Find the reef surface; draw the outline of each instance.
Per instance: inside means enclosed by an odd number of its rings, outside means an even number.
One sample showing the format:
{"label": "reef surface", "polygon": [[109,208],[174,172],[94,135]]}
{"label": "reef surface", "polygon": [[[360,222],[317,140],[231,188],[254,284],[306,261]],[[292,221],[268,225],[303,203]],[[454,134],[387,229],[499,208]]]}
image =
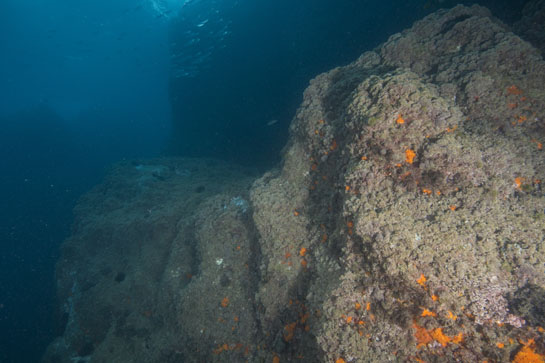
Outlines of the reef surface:
{"label": "reef surface", "polygon": [[63,332],[49,347],[44,362],[84,362],[272,362],[502,361],[544,360],[545,296],[545,161],[542,148],[545,137],[545,63],[537,49],[513,33],[484,8],[459,6],[433,13],[350,64],[317,76],[309,85],[291,127],[281,166],[258,177],[243,169],[212,160],[186,159],[160,159],[118,164],[103,183],[85,196],[78,205],[73,235],[63,245],[57,271]]}

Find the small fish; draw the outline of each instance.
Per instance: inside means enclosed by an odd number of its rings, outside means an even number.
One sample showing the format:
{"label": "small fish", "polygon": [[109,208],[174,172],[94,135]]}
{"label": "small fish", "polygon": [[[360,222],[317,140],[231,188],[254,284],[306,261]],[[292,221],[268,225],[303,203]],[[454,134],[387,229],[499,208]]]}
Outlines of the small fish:
{"label": "small fish", "polygon": [[266,125],[269,126],[271,126],[277,123],[278,121],[277,119],[273,119],[269,121],[269,123],[268,121]]}
{"label": "small fish", "polygon": [[203,21],[196,26],[198,27],[203,27],[209,20],[207,19]]}

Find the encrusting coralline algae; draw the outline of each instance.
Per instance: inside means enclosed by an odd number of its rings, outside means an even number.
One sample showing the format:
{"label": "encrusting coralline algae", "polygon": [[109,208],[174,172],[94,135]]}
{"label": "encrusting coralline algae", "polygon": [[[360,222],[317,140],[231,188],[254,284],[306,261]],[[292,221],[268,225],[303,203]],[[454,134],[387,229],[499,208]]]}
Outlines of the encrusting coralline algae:
{"label": "encrusting coralline algae", "polygon": [[[172,362],[267,362],[300,361],[308,362],[463,361],[543,361],[545,325],[545,198],[542,188],[545,172],[542,144],[545,140],[545,64],[538,50],[509,31],[484,8],[459,6],[432,14],[349,65],[331,70],[312,80],[292,124],[281,167],[255,179],[243,171],[208,160],[158,160],[168,170],[190,170],[189,174],[161,173],[161,177],[147,176],[144,190],[138,170],[124,164],[114,169],[109,178],[81,201],[73,236],[65,242],[58,268],[60,302],[72,301],[72,328],[50,346],[44,361],[68,362],[77,357],[92,357],[93,361]],[[71,297],[70,289],[77,282],[78,294]],[[123,281],[114,278],[123,272]]]}

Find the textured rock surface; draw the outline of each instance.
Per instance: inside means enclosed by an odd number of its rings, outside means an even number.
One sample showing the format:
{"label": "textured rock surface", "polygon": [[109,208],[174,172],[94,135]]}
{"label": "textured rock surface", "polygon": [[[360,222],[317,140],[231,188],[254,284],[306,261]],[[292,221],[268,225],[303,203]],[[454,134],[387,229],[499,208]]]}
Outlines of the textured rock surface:
{"label": "textured rock surface", "polygon": [[[217,164],[194,174],[199,182],[190,181],[176,161],[158,161],[136,171],[134,165],[124,165],[82,202],[74,236],[65,243],[59,267],[59,293],[67,319],[65,334],[52,344],[45,361],[67,361],[76,356],[92,355],[93,361],[252,361],[291,360],[331,362],[341,358],[348,362],[382,361],[510,361],[521,351],[543,352],[545,289],[545,196],[542,190],[545,168],[542,144],[545,140],[545,64],[537,50],[512,33],[482,7],[460,7],[434,13],[347,66],[334,69],[313,79],[292,124],[281,167],[265,174],[247,188],[250,179]],[[157,172],[156,163],[169,166]],[[193,193],[203,185],[206,192]]]}
{"label": "textured rock surface", "polygon": [[495,345],[527,320],[537,322],[541,307],[531,312],[515,308],[514,300],[542,298],[545,279],[544,220],[545,199],[540,187],[545,173],[541,142],[544,136],[545,66],[538,52],[489,16],[487,9],[459,7],[430,15],[405,32],[393,36],[381,47],[365,54],[356,62],[317,77],[305,93],[305,100],[292,126],[293,138],[286,158],[307,159],[308,178],[304,181],[311,194],[304,202],[309,230],[323,228],[328,239],[324,246],[317,237],[308,240],[315,259],[332,258],[332,252],[341,251],[338,260],[344,272],[337,283],[323,270],[311,285],[307,306],[323,311],[315,332],[318,344],[328,359],[387,361],[395,355],[403,360],[413,356],[432,361],[437,353],[450,360],[507,359],[516,347],[501,351]]}
{"label": "textured rock surface", "polygon": [[73,236],[64,243],[57,271],[59,297],[65,325],[64,335],[51,344],[44,360],[54,362],[87,361],[91,356],[93,362],[153,362],[206,361],[216,347],[224,343],[240,344],[237,354],[244,355],[243,345],[257,336],[253,306],[248,299],[252,292],[252,282],[255,278],[248,275],[255,257],[253,227],[248,229],[249,207],[246,195],[251,179],[244,170],[212,160],[157,159],[138,163],[124,163],[114,167],[105,182],[86,195],[77,208]]}

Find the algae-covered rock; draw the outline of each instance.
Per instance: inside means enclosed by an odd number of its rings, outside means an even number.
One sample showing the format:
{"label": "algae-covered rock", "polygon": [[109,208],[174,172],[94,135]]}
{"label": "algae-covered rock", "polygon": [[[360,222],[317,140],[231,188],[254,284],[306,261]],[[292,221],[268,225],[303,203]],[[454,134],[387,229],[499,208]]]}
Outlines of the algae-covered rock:
{"label": "algae-covered rock", "polygon": [[[293,298],[304,299],[305,308],[314,312],[309,329],[326,361],[342,358],[347,361],[432,360],[506,360],[520,348],[514,337],[524,340],[542,335],[538,317],[545,284],[545,225],[541,216],[545,206],[541,185],[545,172],[542,145],[544,136],[545,64],[536,49],[513,34],[484,8],[459,6],[451,10],[434,13],[351,64],[320,75],[312,81],[291,127],[292,136],[284,154],[287,166],[306,158],[306,172],[282,170],[281,177],[268,184],[271,191],[287,182],[286,175],[301,174],[300,185],[290,185],[285,202],[296,200],[304,205],[304,214],[297,216],[308,231],[303,244],[310,252],[311,268],[290,279]],[[267,248],[285,246],[284,238],[267,240]],[[287,307],[290,303],[284,292],[279,295]],[[295,235],[294,245],[301,246],[300,237]],[[498,341],[507,348],[498,349]],[[260,220],[271,221],[272,216]]]}
{"label": "algae-covered rock", "polygon": [[[508,354],[497,349],[496,343],[514,335],[526,336],[529,320],[535,320],[540,309],[515,309],[515,295],[535,303],[545,287],[545,225],[539,216],[545,205],[541,184],[545,174],[541,143],[544,138],[544,98],[545,65],[536,50],[506,29],[483,8],[459,6],[449,11],[440,11],[416,23],[411,29],[391,37],[387,43],[348,66],[334,70],[315,79],[305,94],[303,106],[292,126],[295,135],[304,134],[300,141],[309,155],[308,170],[311,175],[309,204],[322,205],[308,223],[323,224],[334,248],[341,251],[339,259],[344,272],[337,285],[330,283],[329,297],[314,307],[324,311],[315,333],[328,361],[341,357],[348,361],[380,361],[415,358],[435,361],[437,353],[447,360],[507,359]],[[529,330],[539,335],[538,325],[534,324]],[[508,348],[511,353],[518,348],[515,343]],[[331,217],[321,211],[327,207]],[[497,341],[488,341],[493,333]],[[305,105],[315,105],[310,111]]]}
{"label": "algae-covered rock", "polygon": [[211,361],[225,349],[224,359],[240,360],[249,355],[248,347],[254,347],[259,337],[252,299],[255,277],[250,276],[257,252],[247,193],[252,175],[240,168],[212,160],[184,159],[156,159],[115,165],[103,183],[84,196],[76,209],[76,221],[71,238],[63,243],[61,258],[57,265],[58,293],[65,332],[48,347],[44,362],[92,361],[97,362],[190,362]]}
{"label": "algae-covered rock", "polygon": [[312,79],[290,128],[290,137],[280,166],[257,179],[212,161],[165,160],[121,165],[79,205],[74,235],[65,242],[58,270],[60,300],[66,321],[64,335],[51,344],[45,360],[65,362],[81,357],[99,361],[170,362],[237,362],[296,361],[310,362],[461,361],[520,361],[531,354],[543,357],[545,289],[545,161],[542,144],[545,140],[545,63],[537,50],[514,34],[484,8],[459,6],[430,15],[345,67],[336,68]]}

